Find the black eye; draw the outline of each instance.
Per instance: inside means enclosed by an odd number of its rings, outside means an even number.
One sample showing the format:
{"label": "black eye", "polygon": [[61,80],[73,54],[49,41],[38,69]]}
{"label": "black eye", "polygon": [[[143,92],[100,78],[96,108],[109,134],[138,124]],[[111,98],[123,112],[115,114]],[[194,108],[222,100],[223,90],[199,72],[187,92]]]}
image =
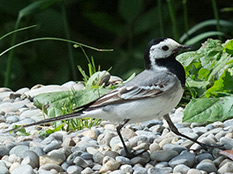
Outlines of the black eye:
{"label": "black eye", "polygon": [[163,50],[166,51],[170,48],[169,47],[165,45],[165,46],[162,47]]}

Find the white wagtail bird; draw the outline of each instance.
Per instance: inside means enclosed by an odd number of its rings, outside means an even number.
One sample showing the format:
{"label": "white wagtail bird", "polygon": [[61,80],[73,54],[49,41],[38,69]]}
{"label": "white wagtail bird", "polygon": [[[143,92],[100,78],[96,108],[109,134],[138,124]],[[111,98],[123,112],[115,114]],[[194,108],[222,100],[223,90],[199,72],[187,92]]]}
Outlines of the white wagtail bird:
{"label": "white wagtail bird", "polygon": [[70,114],[64,115],[21,126],[21,128],[32,126],[60,120],[68,119],[76,117],[78,118],[89,117],[108,120],[112,122],[117,123],[116,130],[119,136],[125,150],[126,156],[131,157],[136,154],[127,148],[120,131],[123,126],[128,123],[136,123],[162,117],[167,121],[170,128],[173,132],[197,143],[203,147],[205,147],[205,145],[180,133],[172,122],[168,114],[180,101],[183,94],[185,83],[185,72],[183,66],[175,59],[178,52],[190,48],[180,44],[169,38],[157,38],[150,41],[145,51],[144,57],[145,61],[145,70],[130,81],[95,100],[85,105],[78,107],[79,110]]}

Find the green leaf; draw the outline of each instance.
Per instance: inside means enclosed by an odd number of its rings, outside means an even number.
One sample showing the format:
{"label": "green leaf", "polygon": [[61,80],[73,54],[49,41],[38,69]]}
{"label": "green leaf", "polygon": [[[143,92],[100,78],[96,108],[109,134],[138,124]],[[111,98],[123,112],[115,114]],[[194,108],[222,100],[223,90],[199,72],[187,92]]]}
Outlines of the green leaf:
{"label": "green leaf", "polygon": [[183,121],[186,122],[206,123],[218,121],[223,121],[227,119],[229,119],[233,117],[233,97],[231,96],[226,96],[228,97],[212,98],[206,98],[192,99],[190,103],[185,107]]}
{"label": "green leaf", "polygon": [[224,48],[224,51],[228,53],[229,54],[233,55],[233,40],[229,40],[231,41],[228,41]]}
{"label": "green leaf", "polygon": [[101,96],[110,91],[110,89],[99,87],[100,88],[93,89],[89,89],[81,90],[73,92],[69,91],[61,92],[56,92],[41,94],[35,97],[34,100],[34,105],[42,109],[42,106],[48,106],[45,111],[46,112],[47,112],[49,117],[52,117],[65,114],[62,109],[65,107],[69,107],[67,111],[71,112],[73,108],[86,104],[96,99]]}
{"label": "green leaf", "polygon": [[205,95],[207,98],[211,96],[211,94],[214,95],[218,95],[215,93],[220,92],[229,93],[233,93],[233,79],[232,74],[228,71],[230,71],[230,69],[226,69],[226,70],[220,77],[217,81],[215,81],[213,86],[207,90]]}

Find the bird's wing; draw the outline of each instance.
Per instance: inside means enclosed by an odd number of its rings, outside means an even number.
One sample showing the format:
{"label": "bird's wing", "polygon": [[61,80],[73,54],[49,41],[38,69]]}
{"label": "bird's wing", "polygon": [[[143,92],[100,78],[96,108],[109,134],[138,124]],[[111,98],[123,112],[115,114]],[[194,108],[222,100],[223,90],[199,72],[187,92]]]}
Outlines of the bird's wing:
{"label": "bird's wing", "polygon": [[[156,78],[148,80],[148,83],[137,85],[137,83],[130,83],[116,89],[104,95],[95,101],[96,102],[91,103],[87,109],[88,111],[88,108],[91,109],[98,107],[107,106],[105,105],[113,104],[122,103],[130,101],[135,100],[146,98],[156,97],[162,94],[166,91],[175,86],[174,76],[170,78]],[[169,74],[166,75],[169,76]]]}

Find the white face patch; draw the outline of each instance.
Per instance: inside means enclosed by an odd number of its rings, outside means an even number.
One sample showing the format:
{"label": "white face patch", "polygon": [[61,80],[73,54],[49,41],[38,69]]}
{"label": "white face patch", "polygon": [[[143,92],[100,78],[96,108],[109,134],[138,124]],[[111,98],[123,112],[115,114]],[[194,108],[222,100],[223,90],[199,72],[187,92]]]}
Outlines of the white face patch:
{"label": "white face patch", "polygon": [[156,45],[151,46],[150,50],[149,51],[149,55],[152,66],[155,65],[155,60],[157,59],[166,58],[172,55],[180,45],[180,44],[173,40],[169,38],[168,38]]}

